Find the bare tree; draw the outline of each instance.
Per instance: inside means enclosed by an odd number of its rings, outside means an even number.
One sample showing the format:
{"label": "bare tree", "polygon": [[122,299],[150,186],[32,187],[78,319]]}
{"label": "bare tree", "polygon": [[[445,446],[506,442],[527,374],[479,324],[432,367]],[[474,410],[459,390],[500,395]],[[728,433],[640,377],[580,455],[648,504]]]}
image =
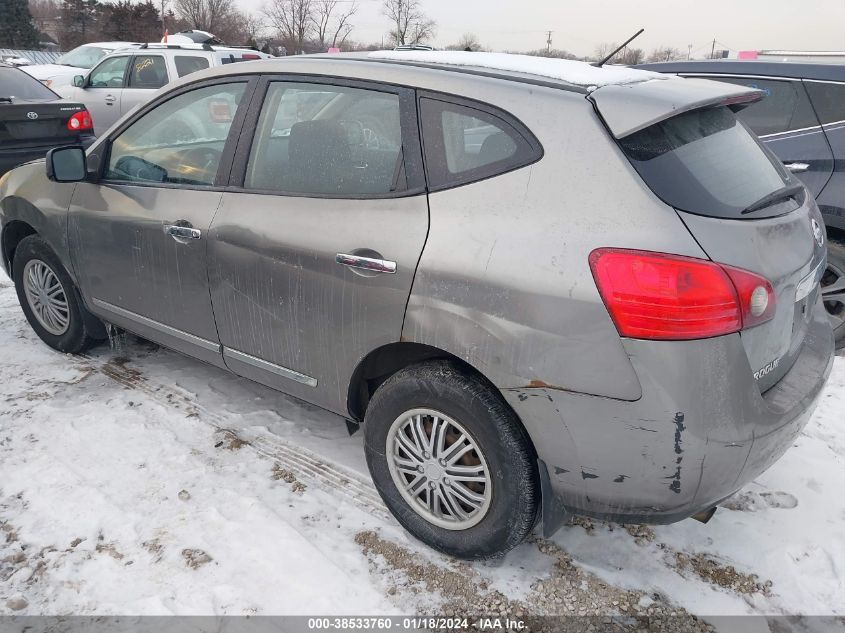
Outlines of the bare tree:
{"label": "bare tree", "polygon": [[233,0],[174,0],[174,7],[177,15],[188,23],[190,28],[209,32],[215,34],[231,19],[236,11]]}
{"label": "bare tree", "polygon": [[433,38],[436,32],[436,22],[425,15],[422,10],[420,0],[383,0],[383,14],[391,20],[392,26],[390,37],[395,45],[414,45],[423,43]]}
{"label": "bare tree", "polygon": [[350,20],[358,8],[354,0],[348,6],[345,11],[339,11],[342,6],[341,0],[313,0],[313,14],[312,19],[314,27],[316,42],[323,53],[330,47],[338,47],[345,43],[353,29]]}
{"label": "bare tree", "polygon": [[687,58],[687,53],[682,53],[678,48],[663,46],[652,50],[647,59],[648,62],[659,62],[679,60]]}
{"label": "bare tree", "polygon": [[479,51],[484,50],[476,35],[472,33],[465,33],[459,40],[457,43],[447,46],[445,50],[468,51]]}
{"label": "bare tree", "polygon": [[[632,65],[641,63],[645,60],[645,55],[642,49],[626,46],[606,62],[610,64]],[[594,61],[600,61],[604,59],[613,51],[618,47],[618,43],[601,43],[596,48],[594,54]]]}
{"label": "bare tree", "polygon": [[278,31],[282,39],[290,43],[294,50],[294,55],[304,51],[304,44],[314,28],[314,0],[272,0],[269,6],[264,8],[264,13],[271,23]]}

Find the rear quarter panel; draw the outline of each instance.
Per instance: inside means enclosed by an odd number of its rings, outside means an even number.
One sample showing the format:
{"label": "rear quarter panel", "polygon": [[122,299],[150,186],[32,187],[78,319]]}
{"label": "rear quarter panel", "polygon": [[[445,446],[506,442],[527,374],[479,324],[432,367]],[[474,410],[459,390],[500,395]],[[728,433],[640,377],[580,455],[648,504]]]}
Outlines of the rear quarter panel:
{"label": "rear quarter panel", "polygon": [[543,387],[636,401],[642,390],[621,340],[599,296],[588,263],[589,252],[598,247],[627,247],[705,257],[673,210],[658,200],[642,183],[603,126],[583,94],[479,78],[465,84],[464,95],[497,106],[521,120],[538,137],[546,152],[539,162],[504,175],[429,195],[430,231],[413,286],[402,338],[447,350],[476,367],[500,388]]}

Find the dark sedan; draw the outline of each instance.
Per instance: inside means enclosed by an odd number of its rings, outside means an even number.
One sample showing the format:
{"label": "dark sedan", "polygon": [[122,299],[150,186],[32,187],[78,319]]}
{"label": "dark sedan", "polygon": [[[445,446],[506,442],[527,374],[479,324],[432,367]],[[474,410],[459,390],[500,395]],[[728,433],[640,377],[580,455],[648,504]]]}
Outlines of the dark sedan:
{"label": "dark sedan", "polygon": [[82,104],[63,100],[54,92],[26,73],[10,65],[0,64],[0,175],[20,164],[43,157],[49,149],[62,145],[79,144],[87,146],[94,142],[93,124],[90,114]]}

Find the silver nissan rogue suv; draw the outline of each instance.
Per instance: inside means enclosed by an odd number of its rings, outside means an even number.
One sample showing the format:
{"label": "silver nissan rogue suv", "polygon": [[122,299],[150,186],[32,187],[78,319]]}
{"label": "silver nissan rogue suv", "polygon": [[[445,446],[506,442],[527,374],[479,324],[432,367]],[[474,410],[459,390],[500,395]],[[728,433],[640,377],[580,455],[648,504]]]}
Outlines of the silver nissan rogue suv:
{"label": "silver nissan rogue suv", "polygon": [[567,61],[494,54],[389,51],[363,56],[313,56],[227,66],[191,75],[165,88],[87,149],[64,147],[0,180],[2,262],[14,280],[23,311],[37,334],[57,351],[78,352],[103,337],[108,323],[362,423],[369,469],[383,500],[401,524],[421,540],[448,554],[475,559],[495,555],[516,546],[539,521],[548,535],[571,513],[627,522],[669,523],[694,515],[707,519],[715,506],[777,461],[808,421],[831,368],[834,341],[818,288],[825,261],[824,227],[814,199],[733,114],[762,95],[743,86]]}

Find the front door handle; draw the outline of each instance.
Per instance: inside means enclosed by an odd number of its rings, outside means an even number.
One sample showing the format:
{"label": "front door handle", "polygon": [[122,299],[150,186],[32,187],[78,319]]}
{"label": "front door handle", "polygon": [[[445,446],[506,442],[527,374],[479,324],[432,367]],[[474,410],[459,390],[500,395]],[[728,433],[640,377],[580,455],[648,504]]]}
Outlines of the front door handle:
{"label": "front door handle", "polygon": [[803,173],[809,171],[810,165],[806,163],[798,162],[792,163],[786,163],[785,166],[791,173]]}
{"label": "front door handle", "polygon": [[374,272],[392,274],[396,273],[397,267],[396,262],[382,259],[378,259],[342,253],[336,254],[336,263],[349,267],[361,269]]}
{"label": "front door handle", "polygon": [[178,241],[192,239],[196,240],[201,239],[202,234],[201,230],[190,227],[192,226],[176,225],[168,225],[170,224],[164,226],[164,232]]}

